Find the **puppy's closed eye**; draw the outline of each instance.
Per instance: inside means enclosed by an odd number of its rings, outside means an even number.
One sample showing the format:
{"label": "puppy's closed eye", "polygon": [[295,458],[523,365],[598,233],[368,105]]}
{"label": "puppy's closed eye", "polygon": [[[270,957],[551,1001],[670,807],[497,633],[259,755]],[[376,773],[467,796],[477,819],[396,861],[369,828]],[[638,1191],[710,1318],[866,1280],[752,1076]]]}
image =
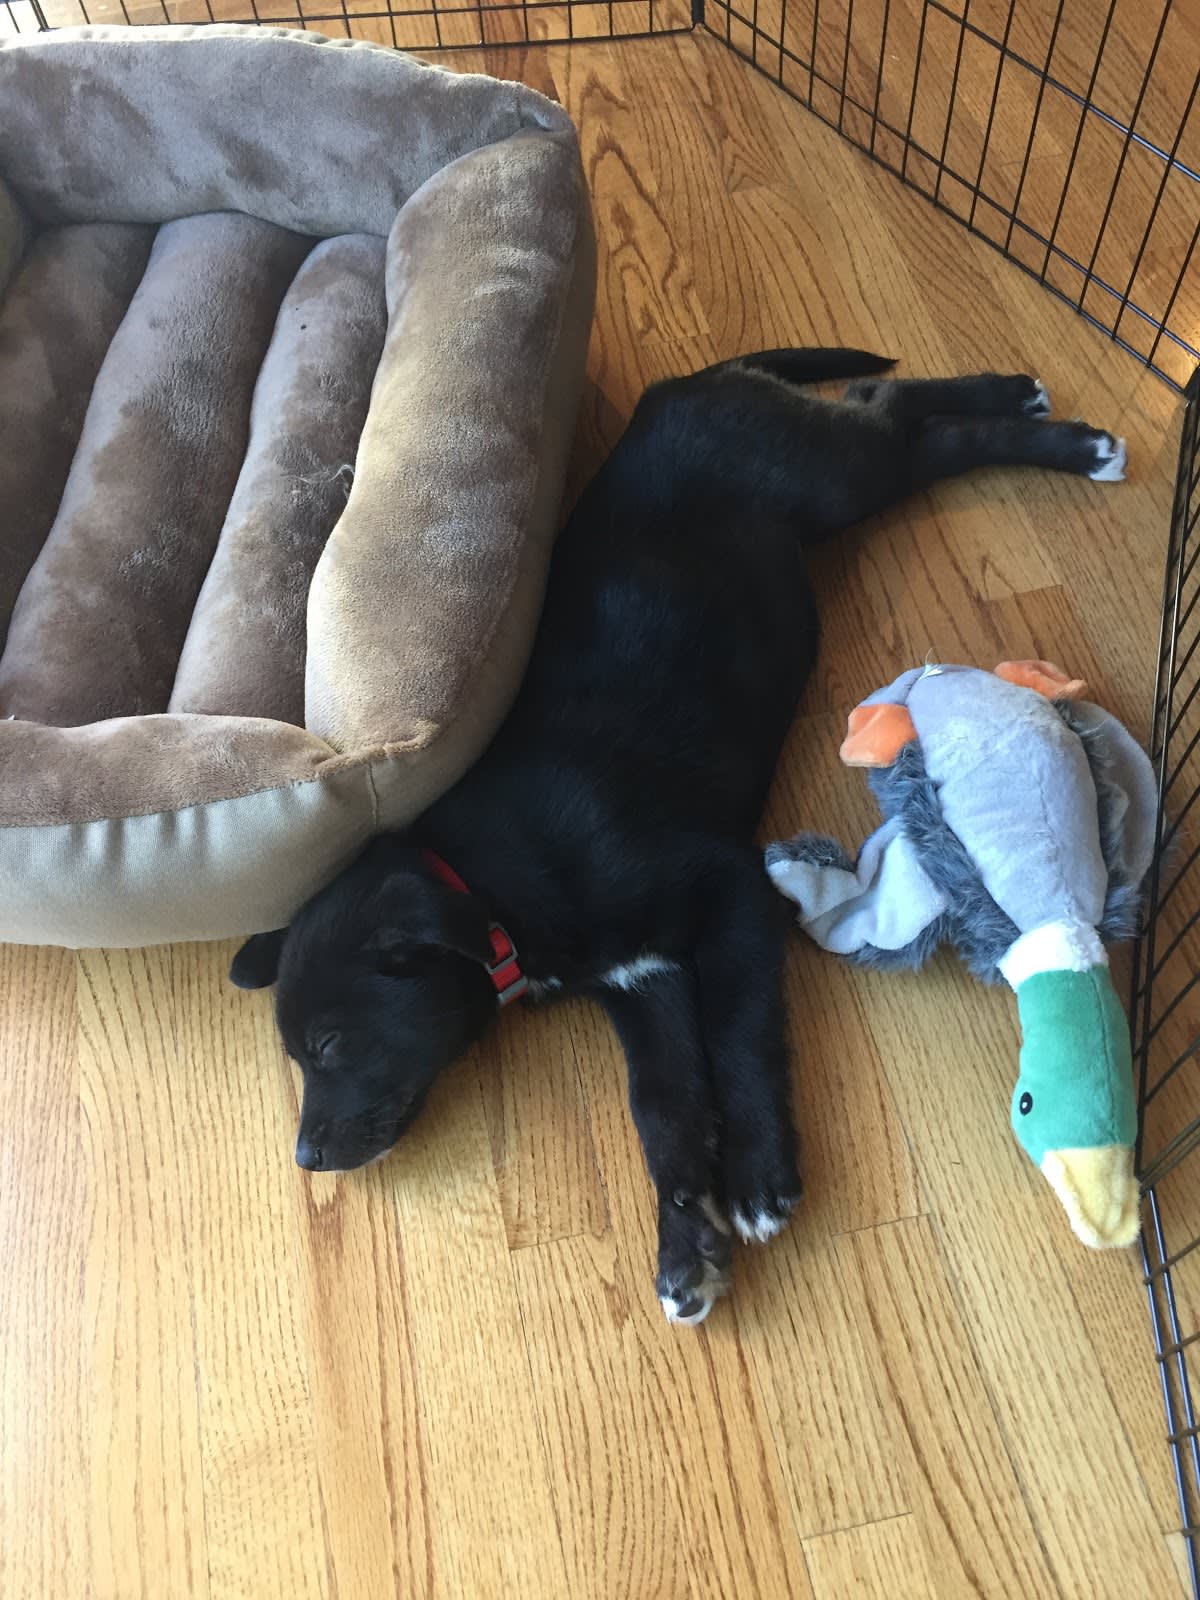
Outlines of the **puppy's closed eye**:
{"label": "puppy's closed eye", "polygon": [[314,1060],[318,1065],[327,1066],[332,1064],[333,1054],[341,1035],[335,1030],[330,1030],[319,1036],[312,1042],[311,1053]]}

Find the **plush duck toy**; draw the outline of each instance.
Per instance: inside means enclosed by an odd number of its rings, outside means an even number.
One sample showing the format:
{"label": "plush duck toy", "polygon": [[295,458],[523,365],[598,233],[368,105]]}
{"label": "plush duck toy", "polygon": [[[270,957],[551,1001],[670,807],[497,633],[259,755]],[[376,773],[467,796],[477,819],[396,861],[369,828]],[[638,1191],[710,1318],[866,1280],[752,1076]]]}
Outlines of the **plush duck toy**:
{"label": "plush duck toy", "polygon": [[1155,841],[1158,796],[1149,758],[1115,718],[1084,700],[1085,685],[1047,662],[1007,662],[992,672],[954,665],[929,665],[906,672],[852,711],[841,760],[867,769],[885,820],[852,863],[837,842],[810,834],[768,847],[767,868],[778,889],[799,905],[799,925],[825,949],[876,967],[920,967],[943,941],[953,943],[973,972],[986,981],[1006,980],[1016,993],[1023,1040],[1011,1111],[1015,1136],[1058,1194],[1077,1236],[1090,1247],[1127,1246],[1137,1237],[1139,1208],[1133,1165],[1136,1111],[1128,1025],[1110,978],[1104,943],[1135,935]]}

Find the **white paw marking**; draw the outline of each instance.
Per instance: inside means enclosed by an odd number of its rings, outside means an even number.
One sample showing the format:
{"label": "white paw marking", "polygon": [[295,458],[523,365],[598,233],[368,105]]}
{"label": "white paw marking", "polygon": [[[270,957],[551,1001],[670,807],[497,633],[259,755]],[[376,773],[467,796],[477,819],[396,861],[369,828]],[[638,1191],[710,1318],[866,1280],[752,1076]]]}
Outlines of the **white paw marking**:
{"label": "white paw marking", "polygon": [[1025,403],[1023,408],[1028,415],[1037,416],[1048,416],[1052,408],[1048,390],[1041,380],[1035,380],[1035,392],[1033,397]]}
{"label": "white paw marking", "polygon": [[668,1321],[673,1324],[684,1326],[696,1326],[704,1321],[712,1307],[715,1297],[704,1299],[698,1311],[688,1315],[681,1314],[679,1302],[670,1297],[663,1297],[661,1303]]}
{"label": "white paw marking", "polygon": [[661,1297],[660,1302],[669,1322],[683,1326],[696,1326],[705,1320],[716,1300],[727,1292],[729,1283],[725,1274],[711,1263],[704,1262],[704,1280],[698,1291],[701,1303],[698,1309],[686,1315],[681,1313],[682,1302],[669,1295]]}
{"label": "white paw marking", "polygon": [[787,1208],[783,1215],[778,1215],[762,1210],[755,1212],[746,1212],[736,1207],[731,1214],[732,1225],[743,1243],[765,1243],[779,1233],[787,1224],[794,1201],[789,1200],[784,1202]]}
{"label": "white paw marking", "polygon": [[634,991],[642,987],[647,980],[654,975],[676,970],[678,964],[654,953],[645,953],[632,961],[612,968],[602,976],[601,982],[608,986],[625,991]]}
{"label": "white paw marking", "polygon": [[1097,467],[1088,474],[1092,481],[1103,482],[1123,481],[1127,459],[1126,441],[1122,438],[1113,440],[1106,436],[1097,441],[1096,452]]}

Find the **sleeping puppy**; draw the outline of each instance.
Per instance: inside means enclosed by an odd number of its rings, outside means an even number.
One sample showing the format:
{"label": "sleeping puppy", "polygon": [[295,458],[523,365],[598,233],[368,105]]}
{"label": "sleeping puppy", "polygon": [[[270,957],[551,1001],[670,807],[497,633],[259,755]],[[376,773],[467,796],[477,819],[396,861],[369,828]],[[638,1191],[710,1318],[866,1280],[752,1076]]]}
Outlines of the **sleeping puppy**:
{"label": "sleeping puppy", "polygon": [[[1049,423],[1046,391],[1030,377],[986,375],[939,381],[877,381],[891,362],[854,350],[791,350],[750,355],[647,390],[611,457],[582,496],[554,552],[544,612],[526,677],[510,716],[481,760],[407,834],[384,836],[304,908],[289,929],[251,939],[234,959],[232,981],[246,988],[275,984],[278,1028],[305,1081],[296,1160],[312,1170],[353,1169],[386,1153],[418,1114],[433,1079],[481,1035],[513,992],[593,994],[611,1017],[627,1056],[631,1105],[657,1195],[659,1226],[658,1294],[670,1319],[698,1323],[729,1280],[731,1234],[762,1242],[781,1229],[800,1196],[780,991],[787,910],[766,876],[754,836],[775,763],[817,648],[817,616],[806,573],[805,548],[941,479],[984,466],[1045,466],[1103,480],[1122,477],[1124,443],[1079,422]],[[856,377],[839,404],[810,397],[801,385],[835,377]]]}

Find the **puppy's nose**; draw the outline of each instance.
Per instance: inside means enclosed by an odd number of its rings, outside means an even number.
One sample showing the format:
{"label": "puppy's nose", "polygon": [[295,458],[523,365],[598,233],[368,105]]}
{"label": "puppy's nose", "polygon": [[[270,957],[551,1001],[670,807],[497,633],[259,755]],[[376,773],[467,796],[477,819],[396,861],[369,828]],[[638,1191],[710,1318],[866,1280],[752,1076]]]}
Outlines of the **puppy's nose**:
{"label": "puppy's nose", "polygon": [[324,1166],[324,1154],[322,1148],[311,1140],[303,1137],[298,1140],[295,1153],[296,1162],[301,1168],[312,1171],[321,1171]]}

